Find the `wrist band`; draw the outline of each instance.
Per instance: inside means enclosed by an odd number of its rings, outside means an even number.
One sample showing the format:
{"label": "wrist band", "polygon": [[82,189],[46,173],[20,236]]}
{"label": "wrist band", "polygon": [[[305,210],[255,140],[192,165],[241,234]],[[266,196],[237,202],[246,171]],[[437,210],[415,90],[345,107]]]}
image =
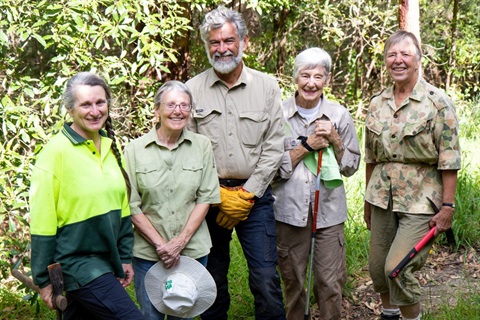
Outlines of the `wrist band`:
{"label": "wrist band", "polygon": [[315,151],[310,145],[308,145],[307,141],[307,137],[303,136],[300,136],[296,139],[299,139],[301,142],[302,146],[310,152]]}
{"label": "wrist band", "polygon": [[454,209],[455,208],[455,204],[453,203],[442,203],[442,206],[446,206],[450,207]]}

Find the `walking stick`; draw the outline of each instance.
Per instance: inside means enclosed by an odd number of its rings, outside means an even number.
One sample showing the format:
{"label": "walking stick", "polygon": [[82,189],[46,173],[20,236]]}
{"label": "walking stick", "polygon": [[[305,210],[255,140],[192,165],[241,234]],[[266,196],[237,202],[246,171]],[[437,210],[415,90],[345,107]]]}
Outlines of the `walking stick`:
{"label": "walking stick", "polygon": [[307,286],[307,293],[305,307],[305,315],[304,319],[308,320],[310,316],[310,302],[311,286],[311,282],[313,262],[314,249],[316,230],[316,223],[318,211],[319,202],[320,194],[320,178],[322,159],[322,149],[318,151],[317,174],[317,180],[315,192],[313,212],[312,222],[311,243],[310,253],[309,260],[309,266]]}

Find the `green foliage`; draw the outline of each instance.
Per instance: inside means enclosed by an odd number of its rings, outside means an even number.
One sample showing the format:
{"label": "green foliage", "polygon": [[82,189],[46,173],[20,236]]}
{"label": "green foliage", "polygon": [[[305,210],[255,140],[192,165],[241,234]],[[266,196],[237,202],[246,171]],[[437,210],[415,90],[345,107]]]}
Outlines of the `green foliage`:
{"label": "green foliage", "polygon": [[442,303],[440,306],[439,311],[434,314],[430,311],[424,312],[422,315],[422,319],[427,320],[447,320],[470,319],[480,319],[480,294],[472,287],[469,292],[465,292],[453,298],[449,295],[443,296]]}

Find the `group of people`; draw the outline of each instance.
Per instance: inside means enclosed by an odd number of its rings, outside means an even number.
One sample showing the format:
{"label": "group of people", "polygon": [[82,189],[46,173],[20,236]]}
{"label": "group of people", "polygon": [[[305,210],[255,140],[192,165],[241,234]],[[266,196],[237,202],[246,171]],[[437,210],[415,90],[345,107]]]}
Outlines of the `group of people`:
{"label": "group of people", "polygon": [[[302,319],[309,302],[304,286],[309,256],[313,255],[313,291],[321,319],[341,319],[342,291],[346,281],[346,246],[344,224],[347,219],[346,195],[341,176],[349,177],[358,170],[361,155],[353,120],[346,108],[326,98],[324,92],[331,79],[332,62],[328,53],[320,48],[306,49],[296,57],[294,67],[295,94],[282,103],[280,89],[275,78],[247,67],[241,58],[250,43],[246,23],[238,12],[220,6],[206,15],[200,31],[212,67],[186,82],[167,81],[154,96],[155,125],[148,133],[127,145],[122,156],[115,139],[110,116],[111,94],[104,80],[92,73],[82,72],[69,79],[64,95],[65,105],[72,119],[47,144],[37,159],[31,181],[31,264],[34,281],[41,289],[41,298],[53,309],[51,284],[48,275],[48,265],[58,261],[62,267],[68,304],[63,319],[187,319],[162,313],[156,307],[147,291],[149,270],[160,263],[165,269],[178,267],[184,255],[201,263],[214,279],[217,292],[215,300],[200,316],[205,320],[226,319],[230,304],[228,277],[232,233],[234,228],[248,265],[249,286],[254,298],[256,319]],[[412,273],[426,262],[428,246],[417,255],[394,281],[386,278],[390,271],[430,228],[435,227],[437,234],[451,228],[454,206],[456,173],[460,166],[457,123],[454,106],[446,95],[425,81],[420,74],[421,47],[413,34],[401,30],[389,37],[385,47],[385,65],[394,84],[371,99],[366,121],[365,157],[366,165],[365,223],[371,232],[369,266],[375,290],[381,295],[383,319],[420,319],[420,287]],[[125,290],[132,280],[140,311]],[[439,206],[440,212],[433,212],[427,198]]]}

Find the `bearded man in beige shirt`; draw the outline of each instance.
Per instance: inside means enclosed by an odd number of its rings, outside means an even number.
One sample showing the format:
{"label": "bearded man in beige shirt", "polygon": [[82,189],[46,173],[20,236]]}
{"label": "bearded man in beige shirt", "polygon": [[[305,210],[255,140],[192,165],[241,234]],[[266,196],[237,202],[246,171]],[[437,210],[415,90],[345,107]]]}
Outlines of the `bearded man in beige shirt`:
{"label": "bearded man in beige shirt", "polygon": [[193,116],[189,125],[190,130],[208,136],[212,142],[221,189],[221,205],[210,208],[206,218],[212,240],[213,246],[208,257],[207,268],[215,280],[217,287],[217,297],[215,303],[202,315],[202,319],[214,320],[221,319],[226,320],[230,302],[227,277],[230,260],[229,246],[234,227],[242,247],[249,267],[249,284],[255,300],[255,319],[285,319],[285,314],[279,275],[276,269],[277,259],[273,200],[270,184],[282,158],[283,152],[283,126],[281,106],[281,92],[277,82],[274,78],[245,66],[242,60],[243,51],[248,46],[249,40],[245,23],[239,12],[220,6],[207,14],[200,30],[212,68],[205,71],[187,82],[194,98]]}

